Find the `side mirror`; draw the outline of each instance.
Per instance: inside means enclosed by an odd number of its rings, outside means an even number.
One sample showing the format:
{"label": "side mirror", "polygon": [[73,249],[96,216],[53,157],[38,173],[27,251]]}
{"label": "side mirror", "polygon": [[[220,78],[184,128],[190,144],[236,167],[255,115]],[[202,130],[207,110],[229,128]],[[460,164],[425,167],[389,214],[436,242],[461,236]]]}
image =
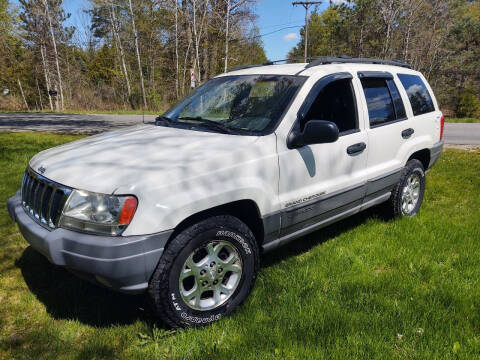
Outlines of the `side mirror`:
{"label": "side mirror", "polygon": [[288,146],[290,148],[296,148],[301,147],[307,145],[325,143],[331,143],[337,141],[339,134],[339,130],[336,124],[332,122],[323,120],[309,120],[305,125],[303,132],[291,133],[289,137]]}

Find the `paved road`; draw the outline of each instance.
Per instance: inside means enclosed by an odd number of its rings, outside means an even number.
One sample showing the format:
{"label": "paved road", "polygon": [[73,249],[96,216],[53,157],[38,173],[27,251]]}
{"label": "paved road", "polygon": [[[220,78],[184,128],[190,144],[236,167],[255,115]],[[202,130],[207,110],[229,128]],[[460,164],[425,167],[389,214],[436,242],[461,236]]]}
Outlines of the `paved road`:
{"label": "paved road", "polygon": [[[90,134],[103,132],[123,127],[142,123],[142,115],[120,115],[68,114],[33,113],[0,113],[0,131],[37,131],[67,133],[77,133]],[[145,122],[154,122],[155,116],[151,115],[145,115]]]}
{"label": "paved road", "polygon": [[447,144],[464,145],[480,145],[480,123],[445,123],[444,135],[444,139]]}
{"label": "paved road", "polygon": [[[92,134],[142,123],[142,115],[102,115],[84,114],[78,115],[60,114],[38,113],[0,113],[0,131],[39,131],[69,133],[79,133]],[[455,123],[445,123],[445,141],[448,144],[463,145],[480,145],[480,123],[473,124]],[[152,115],[145,115],[145,122],[153,122],[156,117]]]}

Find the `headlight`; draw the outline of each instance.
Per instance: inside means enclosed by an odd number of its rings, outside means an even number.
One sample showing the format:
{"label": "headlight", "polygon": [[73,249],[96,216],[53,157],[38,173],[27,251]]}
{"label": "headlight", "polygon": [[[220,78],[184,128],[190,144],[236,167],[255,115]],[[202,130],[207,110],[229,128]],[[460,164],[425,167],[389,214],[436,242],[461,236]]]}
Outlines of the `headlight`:
{"label": "headlight", "polygon": [[120,196],[101,194],[78,190],[73,190],[66,203],[60,221],[60,227],[86,232],[110,235],[120,235],[123,230],[128,226],[132,219],[136,210],[138,202],[136,198],[132,196]]}

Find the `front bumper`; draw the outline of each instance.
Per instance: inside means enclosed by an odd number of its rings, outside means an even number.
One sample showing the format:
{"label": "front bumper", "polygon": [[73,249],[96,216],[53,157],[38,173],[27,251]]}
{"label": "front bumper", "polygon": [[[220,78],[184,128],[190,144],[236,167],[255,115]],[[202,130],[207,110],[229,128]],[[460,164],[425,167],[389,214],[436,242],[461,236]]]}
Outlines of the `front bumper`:
{"label": "front bumper", "polygon": [[53,264],[67,268],[82,277],[94,282],[118,291],[130,293],[141,293],[148,287],[148,282],[163,252],[165,246],[173,230],[148,235],[134,236],[105,236],[85,234],[59,228],[50,231],[35,222],[24,210],[21,204],[20,191],[7,201],[9,213],[13,221],[17,222],[20,231],[24,237],[31,245],[35,249],[46,257]]}

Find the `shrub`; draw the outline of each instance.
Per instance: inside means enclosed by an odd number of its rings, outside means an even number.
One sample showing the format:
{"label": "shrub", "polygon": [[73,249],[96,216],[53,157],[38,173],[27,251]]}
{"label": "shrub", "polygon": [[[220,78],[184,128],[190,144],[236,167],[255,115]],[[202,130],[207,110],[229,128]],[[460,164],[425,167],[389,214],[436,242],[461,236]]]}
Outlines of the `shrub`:
{"label": "shrub", "polygon": [[480,102],[473,89],[467,88],[461,93],[457,107],[457,117],[476,117],[480,116]]}

